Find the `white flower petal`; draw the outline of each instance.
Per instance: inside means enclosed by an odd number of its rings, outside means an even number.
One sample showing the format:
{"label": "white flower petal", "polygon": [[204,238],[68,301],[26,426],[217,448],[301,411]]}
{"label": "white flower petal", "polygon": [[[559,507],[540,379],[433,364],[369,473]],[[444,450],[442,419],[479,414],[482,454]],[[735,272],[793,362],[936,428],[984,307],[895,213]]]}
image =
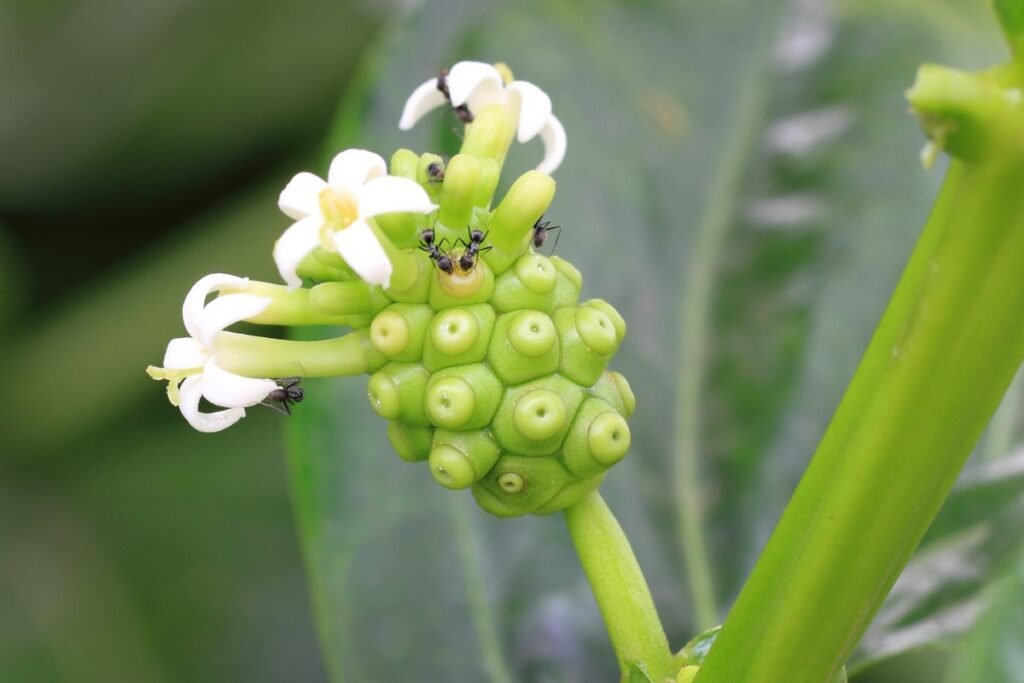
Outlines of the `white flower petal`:
{"label": "white flower petal", "polygon": [[245,410],[241,408],[236,408],[210,413],[199,412],[199,404],[202,394],[203,376],[197,375],[186,378],[180,388],[181,401],[179,407],[182,414],[193,428],[199,431],[208,433],[220,431],[229,427],[234,424],[245,415]]}
{"label": "white flower petal", "polygon": [[278,204],[280,209],[291,218],[298,220],[311,215],[318,215],[320,211],[319,204],[319,195],[327,186],[327,182],[310,172],[301,172],[294,176],[279,196]]}
{"label": "white flower petal", "polygon": [[552,113],[552,104],[549,96],[537,86],[529,82],[523,81],[514,81],[506,89],[510,96],[510,100],[517,102],[519,109],[518,139],[519,143],[525,143],[540,133],[546,124]]}
{"label": "white flower petal", "polygon": [[447,75],[447,83],[452,105],[456,107],[467,103],[471,112],[477,112],[489,104],[497,102],[504,103],[503,86],[501,75],[493,65],[481,62],[469,61],[463,61],[454,65]]}
{"label": "white flower petal", "polygon": [[212,359],[207,362],[203,372],[202,394],[213,404],[229,408],[242,408],[254,405],[267,398],[270,392],[278,388],[277,382],[267,379],[260,379],[245,377],[231,373],[221,368]]}
{"label": "white flower petal", "polygon": [[566,133],[560,121],[552,114],[548,119],[540,134],[545,148],[545,156],[541,163],[536,167],[537,171],[550,175],[558,168],[565,156],[567,145]]}
{"label": "white flower petal", "polygon": [[208,359],[208,353],[201,343],[190,337],[172,339],[169,343],[164,356],[163,367],[169,369],[184,370],[203,367]]}
{"label": "white flower petal", "polygon": [[390,286],[390,278],[393,270],[393,266],[369,225],[362,221],[357,221],[333,234],[333,242],[338,252],[348,264],[364,281],[381,286],[386,289]]}
{"label": "white flower petal", "polygon": [[335,156],[331,163],[328,174],[328,183],[335,188],[342,188],[353,191],[366,182],[374,178],[386,175],[387,167],[383,158],[371,151],[360,149],[347,149]]}
{"label": "white flower petal", "polygon": [[190,336],[197,339],[201,337],[201,322],[207,296],[223,287],[230,287],[238,289],[246,287],[249,282],[248,278],[243,278],[221,273],[215,273],[203,277],[191,288],[183,303],[182,311],[184,324]]}
{"label": "white flower petal", "polygon": [[446,101],[443,94],[437,87],[437,78],[433,78],[417,87],[406,101],[399,124],[400,130],[409,130],[425,115],[434,109],[444,105]]}
{"label": "white flower petal", "polygon": [[273,257],[282,278],[291,290],[299,288],[302,284],[301,279],[295,271],[302,259],[320,244],[320,230],[324,222],[322,216],[316,215],[299,220],[287,229],[276,242],[273,251]]}
{"label": "white flower petal", "polygon": [[263,312],[272,302],[272,298],[239,293],[220,296],[207,304],[203,311],[199,327],[198,341],[208,350],[212,348],[215,335],[234,323],[256,316]]}
{"label": "white flower petal", "polygon": [[359,218],[364,219],[383,214],[401,212],[430,213],[438,207],[432,202],[424,189],[417,183],[409,179],[393,176],[386,176],[370,181],[357,191],[356,197],[359,208]]}

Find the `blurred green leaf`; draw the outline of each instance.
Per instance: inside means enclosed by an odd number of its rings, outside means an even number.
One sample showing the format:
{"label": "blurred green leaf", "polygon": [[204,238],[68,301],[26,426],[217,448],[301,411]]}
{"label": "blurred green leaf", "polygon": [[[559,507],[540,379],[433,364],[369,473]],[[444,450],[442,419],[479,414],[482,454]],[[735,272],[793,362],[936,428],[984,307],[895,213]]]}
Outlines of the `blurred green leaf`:
{"label": "blurred green leaf", "polygon": [[[940,176],[922,172],[917,154],[923,140],[900,95],[921,61],[938,59],[979,66],[999,56],[991,20],[949,22],[949,7],[923,15],[906,4],[850,3],[841,10],[820,2],[793,3],[777,19],[766,4],[737,1],[578,5],[566,2],[516,4],[441,2],[397,26],[363,69],[364,91],[346,100],[327,151],[366,146],[387,156],[397,147],[452,151],[457,143],[441,114],[401,136],[395,126],[405,98],[415,86],[461,58],[509,62],[517,76],[549,91],[570,142],[550,218],[565,226],[557,251],[584,274],[584,296],[604,297],[626,314],[631,331],[613,366],[629,378],[640,402],[632,423],[634,453],[607,478],[604,493],[632,540],[674,644],[685,642],[695,629],[673,521],[679,501],[671,481],[679,351],[697,343],[707,350],[703,362],[687,371],[703,373],[703,391],[686,410],[697,411],[702,482],[695,487],[707,512],[718,600],[727,605],[761,549],[851,376],[925,217]],[[356,379],[318,388],[304,407],[292,439],[291,474],[324,648],[334,680],[401,677],[413,667],[440,680],[485,680],[453,528],[442,497],[457,495],[434,486],[425,467],[406,466],[393,455]],[[517,680],[611,680],[616,668],[591,598],[557,517],[499,522],[474,513],[483,575],[509,666]],[[698,265],[712,278],[696,302],[709,310],[702,326],[679,330],[681,288]],[[503,184],[539,161],[540,145],[514,147]],[[699,229],[713,223],[723,230],[721,248],[699,251]],[[764,95],[751,103],[746,89],[752,82]],[[776,39],[760,52],[759,30]],[[711,263],[694,263],[697,254],[710,254]]]}
{"label": "blurred green leaf", "polygon": [[986,601],[987,609],[968,638],[962,653],[945,680],[949,683],[1019,683],[1024,680],[1024,578],[1024,555],[1018,553],[1001,579],[989,588]]}

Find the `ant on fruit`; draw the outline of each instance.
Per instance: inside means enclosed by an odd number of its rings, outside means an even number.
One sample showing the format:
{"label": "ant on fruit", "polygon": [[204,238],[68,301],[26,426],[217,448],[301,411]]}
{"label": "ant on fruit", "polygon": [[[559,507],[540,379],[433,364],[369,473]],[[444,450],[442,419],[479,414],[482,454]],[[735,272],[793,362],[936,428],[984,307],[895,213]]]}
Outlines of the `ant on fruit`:
{"label": "ant on fruit", "polygon": [[465,248],[464,253],[460,256],[458,261],[460,269],[464,272],[468,272],[472,270],[476,263],[476,259],[479,254],[488,251],[493,248],[492,246],[482,247],[481,245],[486,238],[488,233],[477,229],[470,229],[467,225],[467,231],[469,239],[468,245],[461,237],[458,242]]}
{"label": "ant on fruit", "polygon": [[[532,239],[533,245],[536,249],[542,248],[549,236],[549,232],[561,230],[562,225],[551,225],[551,221],[546,221],[542,222],[543,214],[535,223],[533,227],[533,235]],[[560,231],[556,236],[552,251],[557,247],[558,240],[560,236]]]}
{"label": "ant on fruit", "polygon": [[454,265],[444,246],[448,240],[442,240],[440,244],[435,244],[435,231],[429,228],[424,230],[420,234],[420,239],[419,248],[427,253],[432,261],[438,269],[450,275],[454,270]]}
{"label": "ant on fruit", "polygon": [[463,104],[458,106],[453,106],[451,102],[451,98],[447,82],[448,70],[442,70],[437,80],[437,88],[443,95],[445,99],[452,108],[459,120],[467,124],[472,122],[474,118],[467,105]]}
{"label": "ant on fruit", "polygon": [[304,397],[304,390],[298,386],[301,380],[299,377],[289,377],[273,380],[278,384],[278,388],[271,390],[261,404],[274,410],[282,414],[291,415],[290,405],[300,403]]}

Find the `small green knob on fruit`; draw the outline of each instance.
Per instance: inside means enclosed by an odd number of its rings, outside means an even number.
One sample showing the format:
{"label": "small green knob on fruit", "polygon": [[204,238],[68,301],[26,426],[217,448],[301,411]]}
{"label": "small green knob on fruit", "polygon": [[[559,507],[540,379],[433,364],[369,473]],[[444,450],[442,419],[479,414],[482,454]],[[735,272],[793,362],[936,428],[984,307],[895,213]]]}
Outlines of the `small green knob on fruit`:
{"label": "small green knob on fruit", "polygon": [[427,330],[427,324],[434,314],[429,306],[418,304],[397,303],[390,306],[377,315],[371,323],[369,333],[371,343],[376,350],[390,359],[409,362],[418,361],[422,358],[423,345]]}
{"label": "small green knob on fruit", "polygon": [[444,368],[480,362],[486,356],[496,316],[493,309],[488,304],[477,304],[469,306],[446,309],[433,318],[429,325],[429,330],[423,356],[423,364],[429,371],[437,371]]}
{"label": "small green knob on fruit", "polygon": [[528,438],[540,441],[550,438],[566,427],[566,405],[560,396],[554,392],[546,389],[536,389],[521,397],[516,403],[514,411],[514,423],[519,432]]}
{"label": "small green knob on fruit", "polygon": [[368,383],[368,398],[372,407],[380,416],[390,420],[400,420],[411,423],[423,425],[428,424],[422,399],[430,374],[419,363],[389,363],[372,375]]}
{"label": "small green knob on fruit", "polygon": [[502,384],[487,367],[481,364],[474,364],[445,369],[432,375],[427,385],[425,397],[426,413],[431,422],[440,428],[466,430],[483,428],[490,422],[502,398]]}
{"label": "small green knob on fruit", "polygon": [[392,422],[388,424],[387,434],[389,441],[399,457],[408,462],[420,462],[428,459],[431,449],[434,430],[431,428],[399,422]]}
{"label": "small green knob on fruit", "polygon": [[450,489],[462,489],[467,488],[486,475],[496,462],[500,450],[485,431],[465,432],[452,432],[438,429],[434,437],[434,445],[429,457],[431,472],[435,480],[441,485]]}
{"label": "small green knob on fruit", "polygon": [[539,311],[524,310],[500,315],[495,324],[494,332],[486,358],[497,375],[508,384],[518,384],[550,374],[557,370],[559,360],[557,331],[549,316]]}

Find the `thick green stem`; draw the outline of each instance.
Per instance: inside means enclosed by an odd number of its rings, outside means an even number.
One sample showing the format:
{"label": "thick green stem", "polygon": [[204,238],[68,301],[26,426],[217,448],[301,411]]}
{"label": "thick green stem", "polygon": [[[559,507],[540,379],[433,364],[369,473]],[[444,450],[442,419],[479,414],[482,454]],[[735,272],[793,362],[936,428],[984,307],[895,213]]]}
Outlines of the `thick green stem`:
{"label": "thick green stem", "polygon": [[[948,140],[957,154],[927,225],[856,374],[800,484],[697,677],[698,683],[818,683],[829,679],[842,666],[933,519],[1024,357],[1024,200],[1020,190],[1024,159],[1017,136],[997,143],[994,132],[1011,130],[1010,100],[987,99],[983,105],[971,102],[972,126],[959,129],[970,138]],[[960,132],[945,125],[964,108],[961,93],[934,82],[919,82],[909,96],[928,129]],[[921,79],[945,79],[949,73],[922,70]],[[983,119],[992,125],[984,135],[974,135]]]}
{"label": "thick green stem", "polygon": [[655,681],[662,681],[675,675],[673,656],[645,580],[624,532],[599,493],[595,491],[579,502],[565,510],[566,522],[575,547],[603,617],[624,678],[628,675],[629,664],[641,664]]}

